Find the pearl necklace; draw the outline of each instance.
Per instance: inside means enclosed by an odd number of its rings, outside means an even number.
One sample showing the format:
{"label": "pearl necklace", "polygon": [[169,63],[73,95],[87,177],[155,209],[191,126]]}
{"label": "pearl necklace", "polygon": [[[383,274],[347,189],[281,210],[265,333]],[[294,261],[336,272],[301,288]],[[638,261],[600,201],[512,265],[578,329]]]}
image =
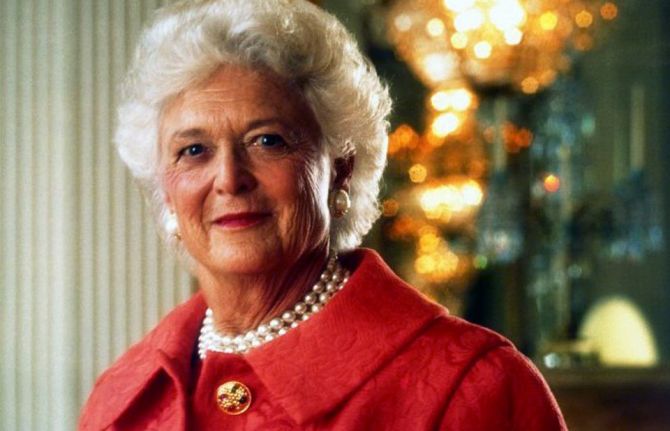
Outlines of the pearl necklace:
{"label": "pearl necklace", "polygon": [[205,359],[207,351],[241,354],[281,336],[322,309],[325,305],[345,284],[348,280],[350,273],[339,264],[335,256],[330,258],[318,282],[314,284],[310,292],[291,309],[287,310],[278,317],[274,318],[243,334],[229,335],[222,334],[215,329],[212,310],[208,308],[205,315],[199,337],[198,350],[201,359]]}

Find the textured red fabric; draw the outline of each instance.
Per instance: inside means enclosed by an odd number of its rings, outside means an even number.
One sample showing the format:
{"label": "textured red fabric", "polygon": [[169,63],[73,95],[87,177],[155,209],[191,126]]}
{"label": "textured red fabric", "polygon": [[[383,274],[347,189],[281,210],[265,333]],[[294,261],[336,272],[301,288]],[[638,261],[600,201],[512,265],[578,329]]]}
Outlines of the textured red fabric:
{"label": "textured red fabric", "polygon": [[[80,417],[79,430],[465,430],[501,430],[550,431],[567,429],[555,401],[536,368],[506,340],[493,332],[448,315],[444,308],[428,300],[393,274],[376,253],[369,250],[358,250],[343,257],[344,265],[355,270],[345,288],[320,312],[287,334],[244,355],[210,353],[202,364],[195,354],[195,343],[206,305],[199,294],[172,312],[143,340],[133,347],[99,378]],[[235,379],[247,385],[253,395],[249,410],[238,416],[225,415],[215,404],[215,392],[219,384]]]}

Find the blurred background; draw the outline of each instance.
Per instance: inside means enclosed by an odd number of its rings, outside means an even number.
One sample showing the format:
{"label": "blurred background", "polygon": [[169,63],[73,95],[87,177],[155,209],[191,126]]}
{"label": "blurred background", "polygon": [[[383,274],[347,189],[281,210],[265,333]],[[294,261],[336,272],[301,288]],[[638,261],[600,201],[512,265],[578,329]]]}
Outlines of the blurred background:
{"label": "blurred background", "polygon": [[[670,195],[665,170],[670,164],[670,39],[670,2],[659,0],[323,0],[314,2],[338,16],[352,32],[389,86],[396,104],[392,118],[387,170],[382,191],[383,215],[365,242],[380,252],[401,276],[459,316],[504,333],[539,366],[558,398],[571,430],[669,430],[670,426],[670,268],[669,264]],[[96,376],[172,308],[194,292],[193,282],[160,246],[147,208],[111,146],[117,88],[141,27],[165,1],[1,0],[0,9],[0,319],[0,430],[71,430]]]}

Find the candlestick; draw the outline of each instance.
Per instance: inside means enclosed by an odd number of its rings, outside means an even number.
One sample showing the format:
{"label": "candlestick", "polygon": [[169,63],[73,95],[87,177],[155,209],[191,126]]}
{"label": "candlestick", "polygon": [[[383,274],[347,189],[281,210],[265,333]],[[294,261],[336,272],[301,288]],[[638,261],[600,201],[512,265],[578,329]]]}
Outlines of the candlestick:
{"label": "candlestick", "polygon": [[643,84],[636,83],[631,88],[630,130],[630,165],[631,171],[638,171],[643,170],[645,161],[644,157],[645,147],[645,111],[644,107],[645,99],[645,94]]}
{"label": "candlestick", "polygon": [[507,117],[507,102],[504,98],[499,96],[494,101],[493,111],[495,135],[493,152],[492,156],[493,166],[493,172],[501,172],[505,170],[507,160],[506,159],[506,155],[504,137],[504,127]]}

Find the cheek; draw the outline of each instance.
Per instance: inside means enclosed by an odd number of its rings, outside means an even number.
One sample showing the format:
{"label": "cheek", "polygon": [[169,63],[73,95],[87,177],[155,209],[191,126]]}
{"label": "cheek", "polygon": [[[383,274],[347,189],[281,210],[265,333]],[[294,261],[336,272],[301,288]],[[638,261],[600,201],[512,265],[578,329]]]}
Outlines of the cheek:
{"label": "cheek", "polygon": [[329,221],[327,204],[328,182],[327,171],[323,162],[304,163],[300,166],[296,166],[292,172],[297,173],[290,179],[291,190],[286,192],[287,198],[290,194],[291,203],[287,203],[290,213],[287,218],[287,230],[294,241],[314,241],[325,234]]}
{"label": "cheek", "polygon": [[164,188],[167,198],[178,217],[183,217],[200,211],[201,204],[205,197],[211,180],[205,171],[192,172],[183,172],[173,171],[165,173],[163,181]]}
{"label": "cheek", "polygon": [[327,203],[328,197],[328,176],[321,170],[314,169],[308,172],[301,181],[301,189],[305,203],[310,205],[313,217],[318,219],[322,224],[328,224],[329,215]]}

